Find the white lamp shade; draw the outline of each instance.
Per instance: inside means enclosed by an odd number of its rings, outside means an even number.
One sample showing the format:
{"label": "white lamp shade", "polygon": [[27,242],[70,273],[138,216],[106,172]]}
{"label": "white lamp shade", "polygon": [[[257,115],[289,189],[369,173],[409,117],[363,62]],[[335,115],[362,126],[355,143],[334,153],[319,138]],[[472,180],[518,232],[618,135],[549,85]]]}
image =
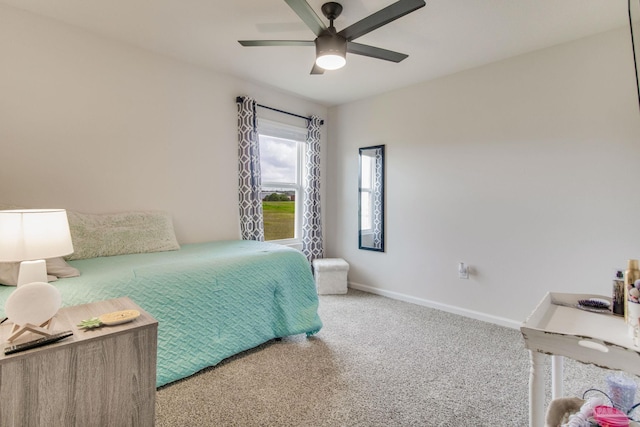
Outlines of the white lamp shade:
{"label": "white lamp shade", "polygon": [[67,255],[73,253],[73,248],[66,211],[62,209],[30,209],[28,210],[8,210],[0,211],[0,261],[9,262],[44,259]]}

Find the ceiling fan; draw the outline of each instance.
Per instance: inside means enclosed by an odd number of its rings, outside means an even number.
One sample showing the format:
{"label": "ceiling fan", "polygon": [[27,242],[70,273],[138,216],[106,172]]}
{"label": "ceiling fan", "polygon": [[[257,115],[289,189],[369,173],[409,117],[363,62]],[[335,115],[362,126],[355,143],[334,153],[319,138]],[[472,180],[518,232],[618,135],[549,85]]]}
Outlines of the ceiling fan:
{"label": "ceiling fan", "polygon": [[420,8],[426,5],[424,0],[400,0],[337,32],[333,24],[334,20],[340,15],[343,9],[342,5],[336,2],[328,2],[322,5],[321,9],[323,14],[329,21],[329,27],[326,26],[313,10],[306,0],[284,0],[315,34],[317,38],[313,41],[293,40],[242,40],[238,42],[244,47],[265,46],[316,46],[316,60],[310,74],[323,74],[325,70],[334,70],[340,68],[346,64],[346,52],[394,62],[399,62],[405,59],[408,55],[393,51],[353,42],[353,40]]}

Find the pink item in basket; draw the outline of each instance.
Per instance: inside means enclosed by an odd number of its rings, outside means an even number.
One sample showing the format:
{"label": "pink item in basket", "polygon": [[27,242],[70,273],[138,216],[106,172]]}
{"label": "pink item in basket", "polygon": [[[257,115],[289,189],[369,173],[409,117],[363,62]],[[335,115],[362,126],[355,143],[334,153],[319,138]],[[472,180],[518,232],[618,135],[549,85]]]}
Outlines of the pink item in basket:
{"label": "pink item in basket", "polygon": [[594,409],[594,413],[593,417],[596,422],[602,427],[629,427],[630,423],[628,417],[621,411],[615,408],[607,406],[596,406]]}

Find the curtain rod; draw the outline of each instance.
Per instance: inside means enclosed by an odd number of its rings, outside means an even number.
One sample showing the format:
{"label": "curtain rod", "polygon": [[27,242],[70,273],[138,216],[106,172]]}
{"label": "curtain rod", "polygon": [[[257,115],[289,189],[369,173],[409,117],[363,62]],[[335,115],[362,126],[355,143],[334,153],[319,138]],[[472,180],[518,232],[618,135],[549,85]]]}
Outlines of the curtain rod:
{"label": "curtain rod", "polygon": [[[296,117],[307,120],[308,121],[311,119],[308,117],[293,113],[278,109],[260,104],[256,103],[256,106],[277,112],[284,114],[290,115]],[[236,98],[236,102],[239,103],[244,101],[244,97],[239,96]],[[324,126],[324,120],[320,120],[320,124]]]}

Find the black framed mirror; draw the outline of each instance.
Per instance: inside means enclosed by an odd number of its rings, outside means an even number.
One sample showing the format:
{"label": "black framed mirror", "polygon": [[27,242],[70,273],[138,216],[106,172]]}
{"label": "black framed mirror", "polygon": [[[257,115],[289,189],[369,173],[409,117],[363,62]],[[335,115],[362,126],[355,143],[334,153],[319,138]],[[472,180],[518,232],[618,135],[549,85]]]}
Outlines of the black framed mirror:
{"label": "black framed mirror", "polygon": [[359,149],[359,207],[358,211],[359,239],[359,249],[384,252],[385,233],[384,224],[385,199],[384,188],[385,166],[385,145],[365,147]]}

